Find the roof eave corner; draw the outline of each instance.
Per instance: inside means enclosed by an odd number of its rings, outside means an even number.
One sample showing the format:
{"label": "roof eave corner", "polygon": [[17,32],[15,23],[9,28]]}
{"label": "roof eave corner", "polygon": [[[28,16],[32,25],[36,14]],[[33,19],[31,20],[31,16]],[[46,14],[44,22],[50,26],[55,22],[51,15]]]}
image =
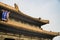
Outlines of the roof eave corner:
{"label": "roof eave corner", "polygon": [[46,24],[49,24],[49,20],[39,20],[42,22]]}

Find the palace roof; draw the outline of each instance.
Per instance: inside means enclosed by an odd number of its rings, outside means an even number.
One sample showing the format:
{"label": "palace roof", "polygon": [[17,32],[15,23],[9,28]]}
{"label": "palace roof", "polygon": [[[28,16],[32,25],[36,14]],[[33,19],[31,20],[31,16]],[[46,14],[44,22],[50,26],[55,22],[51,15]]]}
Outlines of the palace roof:
{"label": "palace roof", "polygon": [[34,18],[25,14],[20,11],[17,10],[13,7],[8,5],[1,2],[0,3],[0,10],[3,9],[8,10],[12,13],[9,15],[13,16],[11,17],[12,19],[14,15],[15,19],[17,18],[17,20],[21,20],[30,24],[36,25],[40,27],[45,24],[48,24],[49,22],[49,20],[43,20],[40,18]]}
{"label": "palace roof", "polygon": [[[4,9],[9,11],[11,12],[10,17],[11,19],[8,20],[8,22],[3,22],[3,21],[0,21],[0,25],[1,26],[0,29],[1,29],[0,31],[3,30],[8,32],[21,33],[23,34],[31,35],[32,36],[44,37],[44,38],[52,38],[56,36],[59,34],[56,32],[45,31],[46,30],[40,29],[40,28],[32,27],[33,26],[25,25],[25,24],[23,24],[23,22],[26,22],[30,24],[34,24],[35,25],[41,26],[45,24],[48,24],[49,22],[48,20],[42,20],[39,18],[38,20],[37,18],[33,18],[34,17],[29,16],[22,13],[22,12],[15,9],[14,7],[11,7],[12,6],[6,5],[6,4],[0,2],[0,10]],[[19,21],[23,21],[22,23],[20,22]],[[14,18],[15,20],[12,20]],[[15,20],[17,20],[16,22]],[[18,21],[18,22],[17,21]]]}

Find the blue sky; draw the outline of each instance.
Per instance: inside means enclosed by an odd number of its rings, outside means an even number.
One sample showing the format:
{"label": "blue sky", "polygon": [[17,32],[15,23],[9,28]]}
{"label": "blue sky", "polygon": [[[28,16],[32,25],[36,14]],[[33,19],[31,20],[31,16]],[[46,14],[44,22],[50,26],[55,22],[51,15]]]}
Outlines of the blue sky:
{"label": "blue sky", "polygon": [[19,6],[19,9],[24,13],[33,17],[39,18],[40,16],[42,19],[46,19],[50,21],[50,23],[42,26],[43,29],[49,31],[60,32],[60,0],[0,0],[0,2],[2,2],[9,5],[14,6],[14,2],[15,3]]}

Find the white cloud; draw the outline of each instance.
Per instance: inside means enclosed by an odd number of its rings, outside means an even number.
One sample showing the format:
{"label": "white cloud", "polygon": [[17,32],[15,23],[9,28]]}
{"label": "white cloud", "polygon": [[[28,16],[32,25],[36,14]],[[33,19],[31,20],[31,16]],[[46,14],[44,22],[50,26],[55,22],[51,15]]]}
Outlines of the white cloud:
{"label": "white cloud", "polygon": [[54,37],[53,40],[60,40],[60,36],[56,36],[58,37]]}

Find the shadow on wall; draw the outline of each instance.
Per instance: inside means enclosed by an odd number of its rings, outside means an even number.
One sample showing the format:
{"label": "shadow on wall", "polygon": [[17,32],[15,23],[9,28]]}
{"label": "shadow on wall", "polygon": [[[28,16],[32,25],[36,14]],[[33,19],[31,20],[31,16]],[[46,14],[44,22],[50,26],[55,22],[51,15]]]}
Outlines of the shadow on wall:
{"label": "shadow on wall", "polygon": [[0,9],[0,20],[2,17],[2,11]]}
{"label": "shadow on wall", "polygon": [[3,40],[14,40],[16,39],[6,38]]}

